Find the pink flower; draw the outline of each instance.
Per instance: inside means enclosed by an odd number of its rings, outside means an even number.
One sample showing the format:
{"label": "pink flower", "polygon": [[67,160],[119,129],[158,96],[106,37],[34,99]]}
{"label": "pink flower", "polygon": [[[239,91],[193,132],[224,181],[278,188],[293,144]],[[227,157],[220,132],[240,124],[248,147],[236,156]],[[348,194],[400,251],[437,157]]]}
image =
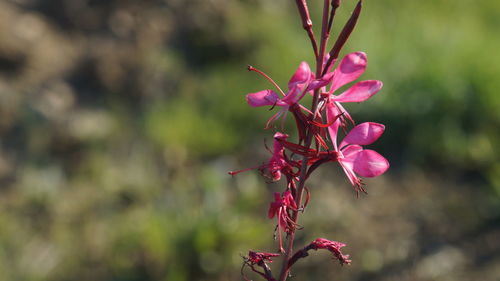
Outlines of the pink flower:
{"label": "pink flower", "polygon": [[343,243],[322,238],[318,238],[312,242],[311,243],[308,247],[315,250],[321,249],[325,249],[329,251],[340,261],[341,265],[348,264],[352,263],[351,262],[350,258],[349,260],[349,255],[343,255],[340,249],[347,245]]}
{"label": "pink flower", "polygon": [[349,102],[362,102],[374,95],[382,88],[383,84],[381,81],[375,80],[367,80],[358,82],[342,93],[338,95],[333,94],[341,87],[357,79],[365,72],[367,63],[366,53],[360,52],[355,52],[349,54],[344,57],[337,68],[332,72],[330,72],[323,76],[322,79],[331,81],[331,86],[327,94],[327,107],[337,107],[342,117],[338,120],[341,124],[345,119],[353,121],[351,117],[347,111],[343,107],[340,103]]}
{"label": "pink flower", "polygon": [[306,109],[302,107],[294,107],[303,96],[309,91],[325,86],[329,81],[323,79],[318,80],[314,80],[314,76],[307,62],[302,62],[297,69],[289,81],[288,86],[289,91],[285,94],[277,85],[274,81],[262,72],[250,66],[249,70],[255,71],[261,74],[271,81],[276,87],[283,97],[280,99],[278,94],[274,91],[269,89],[253,93],[247,94],[246,99],[249,105],[253,107],[269,106],[273,106],[281,107],[281,110],[272,116],[268,121],[266,127],[269,127],[270,123],[283,115],[283,120],[289,110],[295,110]]}
{"label": "pink flower", "polygon": [[274,202],[271,202],[268,213],[268,217],[271,219],[276,216],[278,219],[278,224],[277,226],[279,239],[280,251],[284,252],[282,245],[281,231],[283,228],[285,232],[289,233],[295,229],[296,225],[291,218],[289,212],[290,210],[297,211],[297,206],[295,201],[290,191],[288,190],[283,193],[283,197],[277,192],[274,193]]}
{"label": "pink flower", "polygon": [[375,151],[367,149],[363,149],[362,145],[368,145],[374,142],[383,134],[385,127],[384,125],[372,122],[365,122],[354,127],[344,138],[338,147],[336,143],[337,131],[335,130],[330,131],[330,136],[335,146],[335,148],[338,154],[337,159],[356,191],[361,191],[366,192],[362,186],[362,183],[356,174],[358,174],[364,177],[375,177],[384,173],[389,167],[389,163],[385,158]]}

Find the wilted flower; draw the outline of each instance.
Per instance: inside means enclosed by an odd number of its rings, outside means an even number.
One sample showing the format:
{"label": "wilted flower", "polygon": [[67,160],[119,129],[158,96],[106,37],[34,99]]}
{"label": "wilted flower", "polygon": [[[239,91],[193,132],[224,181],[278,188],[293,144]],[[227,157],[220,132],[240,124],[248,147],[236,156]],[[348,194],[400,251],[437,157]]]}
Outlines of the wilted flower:
{"label": "wilted flower", "polygon": [[272,263],[272,259],[270,258],[280,256],[280,254],[274,253],[259,252],[249,251],[248,257],[246,260],[251,264],[255,264],[257,265],[261,263],[262,262],[267,262]]}
{"label": "wilted flower", "polygon": [[349,255],[345,255],[341,253],[341,248],[347,245],[343,243],[322,238],[318,238],[312,242],[311,243],[308,247],[309,248],[315,250],[321,249],[325,249],[331,252],[334,256],[334,257],[338,259],[341,264],[342,265],[351,263],[351,260],[349,259]]}

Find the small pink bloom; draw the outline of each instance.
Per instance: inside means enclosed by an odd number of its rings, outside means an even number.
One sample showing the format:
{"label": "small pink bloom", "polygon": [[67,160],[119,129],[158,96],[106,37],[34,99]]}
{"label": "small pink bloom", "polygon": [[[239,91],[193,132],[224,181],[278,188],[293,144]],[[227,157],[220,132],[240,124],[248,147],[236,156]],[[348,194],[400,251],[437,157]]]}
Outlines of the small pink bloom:
{"label": "small pink bloom", "polygon": [[356,174],[358,174],[364,177],[375,177],[384,173],[389,167],[389,163],[385,158],[375,151],[362,148],[362,145],[368,145],[374,142],[383,134],[385,127],[384,125],[372,122],[366,122],[358,125],[351,130],[344,138],[338,148],[336,142],[338,127],[335,127],[335,124],[330,127],[330,136],[334,144],[335,149],[338,153],[338,161],[354,187],[355,187],[356,191],[365,191],[362,186],[362,183]]}
{"label": "small pink bloom", "polygon": [[318,238],[312,242],[309,246],[309,248],[316,250],[321,249],[325,249],[331,252],[334,256],[336,258],[340,261],[341,265],[348,264],[352,263],[351,262],[350,258],[349,260],[349,255],[343,255],[340,249],[347,245],[343,243],[322,238]]}
{"label": "small pink bloom", "polygon": [[[327,111],[332,111],[334,106],[336,108],[337,114],[341,114],[341,118],[338,118],[337,127],[344,125],[346,119],[354,123],[350,115],[343,107],[340,103],[349,102],[361,102],[365,101],[380,91],[383,85],[382,81],[374,80],[367,80],[358,82],[342,93],[338,95],[333,94],[341,87],[359,78],[365,71],[367,63],[366,53],[360,52],[355,52],[349,54],[344,57],[337,68],[333,72],[327,73],[324,77],[324,79],[331,79],[331,86],[327,94]],[[336,118],[338,117],[333,116],[330,118]]]}
{"label": "small pink bloom", "polygon": [[[249,105],[253,107],[268,106],[274,106],[281,107],[281,110],[272,116],[267,123],[267,127],[269,127],[270,123],[282,116],[285,117],[290,107],[298,103],[298,102],[305,94],[308,91],[312,88],[316,88],[319,86],[314,84],[311,88],[309,85],[313,78],[313,75],[309,66],[306,62],[302,62],[289,81],[288,86],[289,91],[286,94],[278,87],[279,92],[284,96],[280,99],[277,93],[271,90],[265,90],[254,93],[247,94],[246,99]],[[265,78],[268,78],[267,74]],[[276,84],[271,80],[273,84]]]}

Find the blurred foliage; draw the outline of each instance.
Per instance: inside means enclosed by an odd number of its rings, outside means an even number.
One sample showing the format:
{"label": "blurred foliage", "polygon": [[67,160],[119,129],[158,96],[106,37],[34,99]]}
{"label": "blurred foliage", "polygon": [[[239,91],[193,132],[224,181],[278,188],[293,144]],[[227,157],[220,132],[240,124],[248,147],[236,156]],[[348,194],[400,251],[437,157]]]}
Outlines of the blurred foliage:
{"label": "blurred foliage", "polygon": [[[269,157],[262,144],[273,133],[262,129],[271,112],[246,106],[244,94],[271,87],[264,79],[246,71],[247,63],[259,68],[283,85],[302,59],[313,63],[311,48],[292,1],[242,0],[90,1],[6,0],[0,4],[0,280],[173,280],[239,280],[241,257],[250,249],[272,252],[274,223],[265,217],[271,192],[280,190],[279,184],[265,184],[256,171],[229,178],[227,171],[258,165]],[[500,150],[500,97],[497,93],[500,58],[496,53],[500,46],[500,1],[409,1],[383,0],[366,1],[358,26],[343,52],[366,51],[370,63],[363,79],[382,79],[385,88],[370,101],[348,107],[359,122],[369,120],[386,124],[387,130],[376,146],[392,162],[391,173],[369,183],[370,196],[357,201],[340,173],[333,179],[328,169],[339,171],[334,165],[323,168],[313,184],[311,208],[306,212],[299,238],[305,242],[321,236],[346,242],[355,262],[349,267],[333,266],[325,254],[317,253],[298,265],[297,280],[496,280],[500,274]],[[356,3],[352,0],[345,0],[336,18],[336,35]],[[309,1],[318,28],[321,1]]]}

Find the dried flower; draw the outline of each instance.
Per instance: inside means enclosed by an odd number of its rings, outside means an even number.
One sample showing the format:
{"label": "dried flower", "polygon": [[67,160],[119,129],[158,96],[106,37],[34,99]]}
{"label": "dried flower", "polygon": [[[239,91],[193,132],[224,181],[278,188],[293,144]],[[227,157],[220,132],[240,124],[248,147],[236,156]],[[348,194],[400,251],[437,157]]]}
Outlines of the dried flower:
{"label": "dried flower", "polygon": [[341,265],[348,264],[352,263],[351,262],[350,258],[349,260],[349,255],[343,255],[340,249],[347,245],[343,243],[322,238],[318,238],[312,242],[311,243],[308,247],[309,248],[315,250],[321,249],[325,249],[331,252],[334,256],[334,257],[338,259]]}

